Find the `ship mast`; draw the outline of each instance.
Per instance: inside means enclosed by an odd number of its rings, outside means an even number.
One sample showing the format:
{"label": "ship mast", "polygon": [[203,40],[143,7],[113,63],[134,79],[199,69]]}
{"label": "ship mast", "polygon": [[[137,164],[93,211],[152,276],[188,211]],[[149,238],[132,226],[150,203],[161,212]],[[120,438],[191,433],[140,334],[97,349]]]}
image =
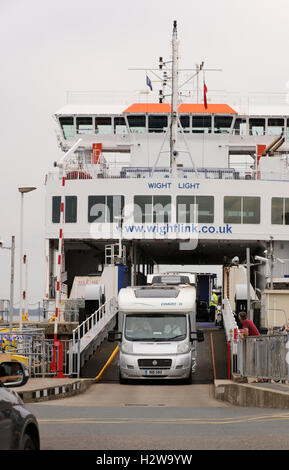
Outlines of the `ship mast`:
{"label": "ship mast", "polygon": [[176,176],[177,165],[176,164],[176,159],[178,154],[177,147],[178,123],[178,46],[179,44],[177,38],[177,21],[174,21],[173,26],[172,49],[172,89],[171,112],[171,121],[170,144],[170,157],[172,176]]}

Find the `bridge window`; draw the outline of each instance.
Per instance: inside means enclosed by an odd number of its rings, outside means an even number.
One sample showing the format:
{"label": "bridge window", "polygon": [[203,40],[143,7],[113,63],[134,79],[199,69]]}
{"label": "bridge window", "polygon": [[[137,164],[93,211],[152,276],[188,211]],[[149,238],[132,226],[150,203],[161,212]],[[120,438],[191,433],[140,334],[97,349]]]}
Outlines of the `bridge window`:
{"label": "bridge window", "polygon": [[137,223],[148,223],[152,221],[152,196],[135,196],[134,199],[134,221]]}
{"label": "bridge window", "polygon": [[234,128],[233,133],[236,135],[246,135],[246,131],[247,123],[246,118],[236,118],[234,125]]}
{"label": "bridge window", "polygon": [[268,118],[268,129],[267,131],[268,135],[276,136],[280,136],[284,131],[284,119],[276,118]]}
{"label": "bridge window", "polygon": [[152,133],[160,133],[165,132],[167,131],[168,123],[168,116],[162,115],[149,115],[148,118],[148,122],[149,132]]}
{"label": "bridge window", "polygon": [[231,116],[215,116],[214,119],[214,132],[217,133],[222,133],[222,134],[226,133],[230,133],[233,117]]}
{"label": "bridge window", "polygon": [[169,196],[153,196],[153,222],[156,223],[167,223],[171,221],[171,197]]}
{"label": "bridge window", "polygon": [[77,134],[88,134],[93,132],[93,126],[92,117],[77,117],[76,120],[76,124]]}
{"label": "bridge window", "polygon": [[184,133],[189,133],[190,131],[190,116],[186,115],[182,115],[181,117],[180,115],[180,124],[182,127]]}
{"label": "bridge window", "polygon": [[[65,196],[65,202],[64,206],[65,216],[65,223],[76,223],[77,221],[77,196]],[[53,196],[52,199],[52,222],[55,223],[60,223],[61,205],[61,197],[59,196]]]}
{"label": "bridge window", "polygon": [[250,135],[265,135],[265,118],[250,118],[249,121],[249,131]]}
{"label": "bridge window", "polygon": [[122,215],[124,206],[124,196],[117,195],[109,196],[111,195],[96,196],[92,195],[88,197],[88,223],[119,223],[116,217]]}
{"label": "bridge window", "polygon": [[199,223],[213,223],[214,219],[214,196],[177,196],[177,223],[196,223],[196,221]]}
{"label": "bridge window", "polygon": [[273,197],[271,201],[271,224],[285,225],[289,225],[289,198],[285,198]]}
{"label": "bridge window", "polygon": [[192,132],[195,133],[211,133],[212,124],[211,123],[211,116],[192,116]]}
{"label": "bridge window", "polygon": [[71,116],[62,116],[64,117],[60,117],[59,120],[62,130],[63,134],[65,139],[69,140],[74,139],[75,135],[74,122],[74,118]]}
{"label": "bridge window", "polygon": [[134,221],[137,223],[167,223],[171,221],[171,196],[134,196]]}
{"label": "bridge window", "polygon": [[65,222],[68,223],[76,223],[77,221],[77,197],[75,196],[66,196],[65,199]]}
{"label": "bridge window", "polygon": [[224,196],[224,223],[249,224],[260,224],[260,197],[252,197],[230,196]]}
{"label": "bridge window", "polygon": [[114,133],[117,134],[127,134],[128,132],[128,131],[125,119],[124,117],[115,117],[114,120]]}
{"label": "bridge window", "polygon": [[112,122],[111,117],[96,117],[95,120],[95,132],[101,134],[112,134]]}
{"label": "bridge window", "polygon": [[128,115],[127,118],[130,130],[130,132],[135,133],[145,133],[146,131],[146,116],[144,115],[138,115],[132,116],[134,115]]}

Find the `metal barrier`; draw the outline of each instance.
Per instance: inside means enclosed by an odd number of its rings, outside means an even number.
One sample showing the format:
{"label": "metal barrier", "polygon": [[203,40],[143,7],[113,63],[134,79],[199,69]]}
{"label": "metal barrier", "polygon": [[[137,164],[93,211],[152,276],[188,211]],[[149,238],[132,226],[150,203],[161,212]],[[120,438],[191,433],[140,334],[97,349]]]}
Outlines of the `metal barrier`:
{"label": "metal barrier", "polygon": [[62,354],[61,362],[63,365],[63,374],[69,376],[80,376],[80,369],[84,362],[83,357],[89,358],[106,336],[108,329],[114,327],[113,322],[118,311],[117,304],[117,299],[113,297],[103,305],[73,331],[73,338],[70,340],[61,340],[61,348],[54,349],[54,340],[46,339],[44,335],[44,329],[32,329],[24,328],[20,331],[14,327],[11,333],[8,325],[2,324],[0,331],[0,353],[11,353],[15,359],[19,359],[25,363],[29,371],[30,377],[41,377],[56,376],[58,371],[52,370],[51,364],[54,362],[59,363],[58,357],[54,357],[55,354]]}
{"label": "metal barrier", "polygon": [[289,377],[289,334],[285,333],[256,336],[247,336],[243,341],[228,299],[224,299],[222,312],[223,316],[223,322],[228,346],[230,374],[236,373],[245,378],[253,378],[278,381],[288,381]]}
{"label": "metal barrier", "polygon": [[[1,353],[10,353],[13,359],[19,360],[27,365],[30,377],[41,377],[54,376],[57,374],[51,370],[51,364],[53,357],[53,340],[49,340],[45,338],[43,329],[23,329],[21,332],[14,329],[10,334],[9,327],[5,328],[1,328],[0,335],[0,343]],[[64,372],[66,375],[70,375],[74,372],[70,367],[69,356],[69,352],[71,345],[71,340],[64,340],[66,341],[61,341],[63,346],[63,356]]]}
{"label": "metal barrier", "polygon": [[246,337],[245,341],[243,341],[243,368],[242,375],[245,377],[251,377],[277,381],[288,381],[288,369],[289,365],[288,362],[289,334],[284,334],[264,335],[253,337]]}
{"label": "metal barrier", "polygon": [[[62,301],[59,308],[60,312],[60,317],[62,321],[69,322],[79,322],[79,309],[84,308],[85,304],[84,299],[67,299]],[[54,320],[56,308],[56,304],[55,299],[43,299],[43,315],[45,320],[52,321]]]}

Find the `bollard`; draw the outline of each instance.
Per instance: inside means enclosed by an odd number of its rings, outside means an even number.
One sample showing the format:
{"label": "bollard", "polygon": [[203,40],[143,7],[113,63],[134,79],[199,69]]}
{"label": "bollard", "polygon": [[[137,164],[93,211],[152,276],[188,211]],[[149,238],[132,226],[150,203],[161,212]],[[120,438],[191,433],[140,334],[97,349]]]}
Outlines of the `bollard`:
{"label": "bollard", "polygon": [[53,354],[53,360],[51,364],[51,371],[55,373],[57,372],[57,374],[54,378],[65,378],[65,376],[63,373],[63,345],[61,341],[60,340],[56,340],[54,341]]}
{"label": "bollard", "polygon": [[237,352],[238,334],[238,329],[236,328],[234,328],[234,332],[233,349],[233,372],[236,373],[237,373]]}
{"label": "bollard", "polygon": [[228,380],[231,380],[231,344],[229,340],[228,343]]}

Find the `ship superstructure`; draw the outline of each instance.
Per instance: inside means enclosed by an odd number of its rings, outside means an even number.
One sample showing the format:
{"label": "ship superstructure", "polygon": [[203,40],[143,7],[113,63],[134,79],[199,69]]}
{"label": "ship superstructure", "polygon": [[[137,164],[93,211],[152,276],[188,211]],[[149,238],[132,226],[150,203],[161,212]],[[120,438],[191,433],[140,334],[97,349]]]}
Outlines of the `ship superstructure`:
{"label": "ship superstructure", "polygon": [[[59,248],[59,228],[63,208],[62,270],[69,297],[74,278],[101,271],[105,263],[109,262],[113,247],[118,245],[118,262],[123,262],[125,248],[126,263],[131,271],[132,284],[138,283],[138,277],[152,273],[154,264],[221,264],[237,255],[243,260],[248,246],[252,255],[262,253],[273,240],[275,255],[283,259],[289,258],[288,226],[289,220],[289,106],[281,113],[271,113],[270,109],[264,113],[243,113],[230,103],[189,103],[178,94],[178,53],[175,23],[172,43],[173,57],[170,76],[166,78],[171,80],[170,97],[162,95],[155,103],[146,95],[146,102],[137,102],[110,110],[98,104],[68,104],[55,114],[58,131],[58,142],[64,155],[46,177],[46,255],[47,267],[46,298],[54,298],[56,290]],[[287,273],[288,261],[275,267],[277,277]],[[247,157],[247,163],[240,165],[240,157]],[[164,64],[161,60],[161,72]]]}

